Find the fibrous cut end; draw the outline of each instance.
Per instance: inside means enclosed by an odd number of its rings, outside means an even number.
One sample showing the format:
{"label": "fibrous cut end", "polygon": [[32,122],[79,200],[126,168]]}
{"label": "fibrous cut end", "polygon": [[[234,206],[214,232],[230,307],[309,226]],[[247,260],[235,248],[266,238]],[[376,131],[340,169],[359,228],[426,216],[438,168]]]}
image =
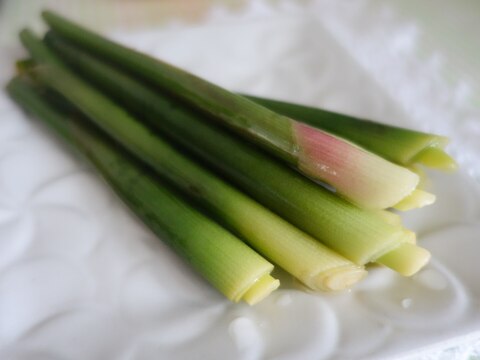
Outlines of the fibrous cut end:
{"label": "fibrous cut end", "polygon": [[317,279],[316,286],[317,290],[330,291],[339,291],[343,290],[348,289],[366,277],[367,273],[363,266],[345,266],[330,270]]}

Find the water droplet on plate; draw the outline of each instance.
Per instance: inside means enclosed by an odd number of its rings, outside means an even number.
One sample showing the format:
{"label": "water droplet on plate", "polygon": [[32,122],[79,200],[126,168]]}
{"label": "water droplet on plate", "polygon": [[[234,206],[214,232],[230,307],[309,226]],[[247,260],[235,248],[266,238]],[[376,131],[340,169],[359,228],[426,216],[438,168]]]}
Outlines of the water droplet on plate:
{"label": "water droplet on plate", "polygon": [[434,326],[447,326],[463,315],[469,306],[468,296],[463,285],[447,267],[436,261],[432,260],[428,267],[416,275],[410,278],[402,277],[394,273],[377,272],[377,287],[369,289],[361,289],[356,292],[359,301],[368,307],[373,312],[381,316],[382,320],[387,320],[394,325],[412,328],[430,328]]}
{"label": "water droplet on plate", "polygon": [[257,327],[256,323],[252,320],[246,317],[241,316],[236,318],[230,323],[228,328],[228,332],[239,352],[243,354],[245,358],[254,358],[253,354],[258,354],[260,348],[262,343],[261,336]]}
{"label": "water droplet on plate", "polygon": [[401,301],[402,308],[407,309],[411,307],[413,302],[414,301],[410,298],[406,298]]}

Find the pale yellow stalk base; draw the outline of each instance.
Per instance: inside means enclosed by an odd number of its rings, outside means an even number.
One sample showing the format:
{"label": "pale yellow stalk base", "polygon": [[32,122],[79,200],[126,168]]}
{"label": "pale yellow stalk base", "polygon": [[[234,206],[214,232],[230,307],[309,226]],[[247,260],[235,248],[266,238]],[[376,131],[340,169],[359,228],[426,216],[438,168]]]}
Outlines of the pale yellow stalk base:
{"label": "pale yellow stalk base", "polygon": [[262,300],[279,287],[280,283],[278,279],[273,278],[270,274],[264,274],[261,278],[257,279],[255,283],[250,287],[242,297],[241,300],[243,300],[250,305],[254,305]]}
{"label": "pale yellow stalk base", "polygon": [[449,171],[453,171],[457,169],[457,164],[453,158],[445,152],[442,148],[433,146],[432,147],[428,147],[423,150],[416,155],[412,161],[417,162],[429,167],[442,170]]}
{"label": "pale yellow stalk base", "polygon": [[396,248],[380,257],[375,261],[378,263],[384,265],[396,271],[402,275],[407,276],[413,275],[417,272],[424,266],[427,264],[431,256],[428,250],[407,242],[402,244]]}
{"label": "pale yellow stalk base", "polygon": [[408,196],[394,206],[393,208],[397,210],[403,211],[407,211],[413,209],[420,208],[434,203],[436,199],[435,195],[428,192],[422,190],[416,189]]}

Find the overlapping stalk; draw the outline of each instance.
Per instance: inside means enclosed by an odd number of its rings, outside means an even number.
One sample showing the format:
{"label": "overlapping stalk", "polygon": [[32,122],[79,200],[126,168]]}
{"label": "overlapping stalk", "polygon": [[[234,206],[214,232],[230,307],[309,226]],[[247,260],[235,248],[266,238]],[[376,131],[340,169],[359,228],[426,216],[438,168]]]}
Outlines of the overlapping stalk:
{"label": "overlapping stalk", "polygon": [[[51,12],[44,12],[43,16],[47,23],[59,34],[85,49],[97,53],[111,62],[120,66],[180,98],[231,128],[310,177],[326,182],[335,188],[338,194],[363,207],[377,209],[392,207],[413,193],[420,180],[416,174],[335,136],[269,110],[244,97],[232,93],[175,67],[114,43]],[[410,201],[406,204],[424,204],[425,201]]]}
{"label": "overlapping stalk", "polygon": [[449,141],[446,137],[388,125],[379,123],[321,109],[287,102],[251,96],[245,97],[272,110],[280,113],[349,140],[396,163],[407,166],[419,163],[432,168],[443,170],[452,170],[456,168],[456,162],[443,150]]}
{"label": "overlapping stalk", "polygon": [[280,283],[269,274],[274,266],[229,232],[194,209],[181,198],[148,173],[144,168],[140,167],[121,149],[91,129],[72,120],[70,115],[63,114],[43,100],[41,95],[25,81],[16,78],[9,83],[7,89],[12,98],[25,109],[43,121],[55,132],[81,153],[87,157],[119,195],[148,226],[188,261],[193,267],[230,300],[235,301],[243,300],[250,304],[258,302],[278,287]]}
{"label": "overlapping stalk", "polygon": [[39,62],[40,66],[29,71],[39,80],[56,91],[68,100],[140,159],[148,164],[176,187],[210,210],[218,218],[246,240],[249,244],[314,290],[341,290],[350,286],[364,277],[366,273],[363,267],[354,264],[290,224],[200,166],[196,164],[134,118],[104,95],[83,81],[62,65],[40,40],[28,31],[24,31],[21,38],[35,60]]}
{"label": "overlapping stalk", "polygon": [[[191,263],[199,272],[232,301],[258,302],[279,286],[279,282],[270,275],[274,261],[313,290],[342,290],[360,280],[366,273],[364,265],[373,262],[385,265],[404,275],[413,275],[429,261],[430,253],[416,244],[416,235],[403,227],[399,215],[383,210],[389,206],[403,211],[433,203],[436,197],[418,188],[422,174],[418,164],[440,169],[453,169],[456,163],[443,151],[447,138],[393,127],[309,107],[266,99],[237,95],[172,66],[114,43],[48,11],[42,15],[51,28],[43,42],[28,31],[21,32],[21,39],[33,58],[16,64],[20,75],[9,83],[8,92],[20,105],[40,118],[91,161],[126,202],[148,225]],[[153,177],[152,170],[162,178]],[[317,184],[317,180],[330,185]]]}
{"label": "overlapping stalk", "polygon": [[[133,111],[140,113],[143,117],[162,132],[197,155],[259,201],[348,258],[358,264],[362,265],[371,261],[377,261],[391,267],[404,274],[409,275],[421,268],[429,258],[428,252],[416,246],[399,247],[403,244],[411,243],[411,234],[400,226],[387,221],[377,212],[362,210],[343,200],[260,151],[202,119],[200,114],[184,106],[175,99],[153,91],[138,81],[124,74],[70,45],[50,37],[47,41],[49,45],[81,73]],[[404,257],[401,263],[385,255],[401,249],[402,253],[411,252],[412,262]]]}

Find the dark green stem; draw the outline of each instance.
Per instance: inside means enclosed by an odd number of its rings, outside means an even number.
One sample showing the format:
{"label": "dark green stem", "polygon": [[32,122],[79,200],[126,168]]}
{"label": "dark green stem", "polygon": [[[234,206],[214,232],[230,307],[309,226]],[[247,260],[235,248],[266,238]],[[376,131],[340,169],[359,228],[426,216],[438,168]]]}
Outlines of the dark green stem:
{"label": "dark green stem", "polygon": [[43,121],[68,143],[91,161],[107,181],[138,216],[158,235],[167,242],[188,261],[208,280],[231,300],[238,301],[256,280],[272,270],[272,265],[231,234],[215,223],[198,212],[141,167],[126,153],[93,129],[73,120],[69,115],[61,113],[45,101],[33,87],[18,77],[9,83],[7,90],[12,98],[28,111]]}
{"label": "dark green stem", "polygon": [[[79,109],[89,115],[90,119],[116,139],[142,161],[148,164],[175,187],[188,195],[208,210],[258,251],[313,288],[318,289],[323,285],[323,289],[328,288],[328,281],[323,282],[323,277],[329,277],[333,268],[341,278],[338,268],[342,268],[342,273],[349,273],[350,278],[357,280],[362,277],[363,270],[288,223],[196,163],[171,146],[160,137],[130,115],[103,94],[74,74],[66,67],[57,67],[53,64],[44,63],[42,67],[34,67],[31,72],[74,104]],[[110,73],[108,67],[100,66],[100,77],[95,80],[102,82],[109,80],[104,75]],[[144,97],[149,95],[139,88],[135,96]],[[89,62],[89,57],[79,53],[79,61]],[[136,91],[135,84],[131,84],[131,90]],[[128,99],[122,99],[123,103],[128,103]],[[124,87],[129,87],[127,82]]]}
{"label": "dark green stem", "polygon": [[296,164],[296,145],[291,126],[291,120],[253,102],[173,66],[110,41],[58,15],[48,11],[43,13],[43,17],[50,27],[71,41],[84,48],[97,53],[116,64],[136,74],[152,84],[156,85],[187,102],[195,106],[216,119],[220,119],[226,124],[263,146],[271,152],[292,164]]}
{"label": "dark green stem", "polygon": [[445,137],[379,123],[317,108],[286,102],[251,96],[246,96],[247,98],[284,115],[347,139],[387,159],[402,165],[411,165],[415,160],[415,156],[422,150],[428,147],[438,146],[443,147],[447,141]]}

